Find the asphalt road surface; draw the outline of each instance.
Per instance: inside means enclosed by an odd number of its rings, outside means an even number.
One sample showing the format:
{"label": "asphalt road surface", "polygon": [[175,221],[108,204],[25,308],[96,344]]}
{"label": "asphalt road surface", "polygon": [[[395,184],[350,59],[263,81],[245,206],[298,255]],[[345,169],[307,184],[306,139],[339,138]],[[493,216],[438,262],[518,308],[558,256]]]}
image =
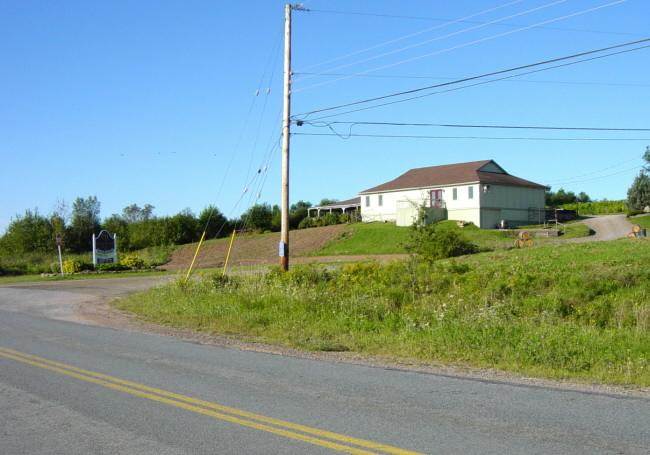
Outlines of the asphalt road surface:
{"label": "asphalt road surface", "polygon": [[110,296],[146,286],[145,281],[118,282],[95,280],[88,282],[50,283],[34,287],[24,285],[0,288],[0,454],[165,454],[384,453],[589,453],[648,453],[650,442],[650,400],[642,397],[611,395],[421,373],[291,357],[190,343],[170,337],[107,328],[73,322],[79,305],[94,305],[102,292]]}

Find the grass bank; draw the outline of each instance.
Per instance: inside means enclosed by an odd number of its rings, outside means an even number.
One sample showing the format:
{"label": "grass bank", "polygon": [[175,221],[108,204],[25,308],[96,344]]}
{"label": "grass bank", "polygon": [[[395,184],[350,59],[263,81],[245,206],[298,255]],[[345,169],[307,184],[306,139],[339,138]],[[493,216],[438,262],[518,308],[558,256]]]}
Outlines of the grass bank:
{"label": "grass bank", "polygon": [[346,265],[337,270],[315,267],[297,267],[287,274],[274,272],[264,275],[225,278],[217,273],[191,284],[173,284],[129,297],[117,303],[120,308],[133,312],[150,321],[173,326],[231,335],[310,350],[348,350],[374,355],[494,368],[535,376],[643,386],[650,386],[650,255],[650,242],[622,240],[616,242],[544,247],[486,253],[428,264],[407,261],[382,265],[367,263]]}
{"label": "grass bank", "polygon": [[[392,223],[357,223],[351,225],[341,236],[329,242],[323,248],[311,254],[318,256],[343,255],[388,254],[396,254],[407,253],[404,246],[408,241],[411,229],[407,227],[399,227]],[[517,234],[513,231],[503,231],[479,229],[475,226],[467,226],[462,231],[465,237],[484,251],[511,248]],[[571,223],[566,225],[564,238],[571,238],[584,237],[590,235],[590,229],[582,223]],[[553,239],[545,238],[538,238],[535,243],[540,244],[548,243]],[[455,221],[443,221],[443,225],[455,225]]]}

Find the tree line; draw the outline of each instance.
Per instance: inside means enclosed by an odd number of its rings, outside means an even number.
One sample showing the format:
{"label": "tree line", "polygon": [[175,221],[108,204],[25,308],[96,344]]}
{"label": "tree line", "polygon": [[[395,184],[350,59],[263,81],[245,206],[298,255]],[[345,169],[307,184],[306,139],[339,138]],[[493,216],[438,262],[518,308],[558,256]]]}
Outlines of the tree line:
{"label": "tree line", "polygon": [[[169,216],[155,216],[153,205],[147,204],[141,207],[136,204],[127,205],[120,213],[101,219],[101,204],[96,196],[77,197],[70,207],[60,202],[52,213],[45,215],[34,209],[12,219],[6,231],[0,238],[0,256],[21,255],[28,253],[46,253],[54,251],[56,236],[62,236],[65,252],[82,253],[92,250],[92,234],[97,234],[103,229],[116,234],[120,251],[131,251],[154,246],[183,244],[198,241],[206,228],[206,239],[229,236],[233,229],[261,232],[280,230],[280,209],[277,205],[257,204],[251,207],[238,218],[229,219],[214,205],[207,206],[196,216],[189,208]],[[299,201],[290,207],[290,227],[294,230],[307,215],[312,203],[304,201]],[[323,200],[322,203],[329,203],[333,200]]]}

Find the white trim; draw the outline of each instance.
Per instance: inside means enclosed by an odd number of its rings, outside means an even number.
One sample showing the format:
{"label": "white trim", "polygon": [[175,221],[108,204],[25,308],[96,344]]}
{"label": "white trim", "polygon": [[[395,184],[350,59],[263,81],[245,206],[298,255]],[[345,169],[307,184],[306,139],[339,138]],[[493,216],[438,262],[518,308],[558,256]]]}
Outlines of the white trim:
{"label": "white trim", "polygon": [[[369,192],[363,192],[357,193],[360,195],[369,195],[382,193],[399,192],[403,191],[420,190],[432,189],[443,188],[447,188],[456,186],[478,184],[482,182],[478,181],[471,181],[469,182],[455,183],[439,185],[430,185],[417,187],[407,188],[403,188],[387,190],[381,190]],[[516,184],[512,186],[517,186]]]}

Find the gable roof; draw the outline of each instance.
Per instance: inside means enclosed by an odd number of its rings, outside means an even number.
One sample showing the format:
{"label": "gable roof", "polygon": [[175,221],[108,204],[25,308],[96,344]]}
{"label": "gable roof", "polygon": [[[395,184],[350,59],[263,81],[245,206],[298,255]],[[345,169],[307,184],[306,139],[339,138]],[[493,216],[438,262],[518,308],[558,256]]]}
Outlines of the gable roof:
{"label": "gable roof", "polygon": [[[393,180],[363,191],[358,194],[362,194],[409,189],[470,183],[482,183],[545,189],[545,186],[517,177],[510,175],[493,160],[484,160],[471,162],[411,169]],[[491,164],[496,166],[501,172],[490,171],[486,169]]]}

